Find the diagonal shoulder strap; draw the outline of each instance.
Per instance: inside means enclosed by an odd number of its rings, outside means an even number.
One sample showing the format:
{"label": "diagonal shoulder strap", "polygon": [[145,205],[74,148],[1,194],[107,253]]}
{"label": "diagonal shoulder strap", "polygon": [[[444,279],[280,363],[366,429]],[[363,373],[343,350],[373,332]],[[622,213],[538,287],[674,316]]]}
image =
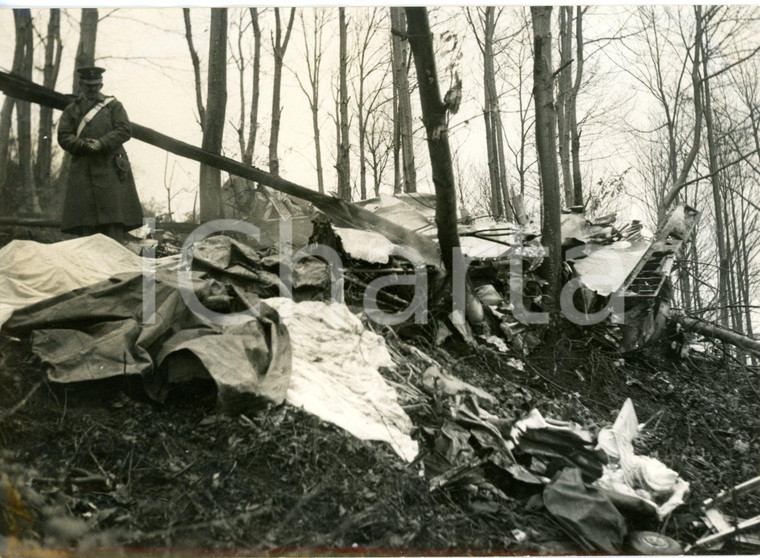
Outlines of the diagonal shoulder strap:
{"label": "diagonal shoulder strap", "polygon": [[84,116],[78,125],[76,135],[79,136],[87,124],[105,107],[115,99],[115,97],[106,97],[101,101],[91,108]]}

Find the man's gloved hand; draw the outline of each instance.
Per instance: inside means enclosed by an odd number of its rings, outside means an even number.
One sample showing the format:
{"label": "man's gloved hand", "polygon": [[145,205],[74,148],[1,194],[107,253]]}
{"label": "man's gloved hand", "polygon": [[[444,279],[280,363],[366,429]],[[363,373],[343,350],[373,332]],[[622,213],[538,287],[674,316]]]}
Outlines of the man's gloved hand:
{"label": "man's gloved hand", "polygon": [[85,145],[88,150],[92,152],[96,152],[101,151],[103,147],[102,143],[98,140],[94,139],[85,139]]}

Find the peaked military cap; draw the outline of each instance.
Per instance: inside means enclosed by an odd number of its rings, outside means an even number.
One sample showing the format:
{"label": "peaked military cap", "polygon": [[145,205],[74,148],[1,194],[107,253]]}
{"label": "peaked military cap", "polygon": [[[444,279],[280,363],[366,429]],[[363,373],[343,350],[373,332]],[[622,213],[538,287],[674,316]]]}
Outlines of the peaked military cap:
{"label": "peaked military cap", "polygon": [[84,83],[98,83],[102,82],[102,75],[105,71],[105,69],[101,67],[92,66],[94,67],[82,67],[77,69],[80,79]]}

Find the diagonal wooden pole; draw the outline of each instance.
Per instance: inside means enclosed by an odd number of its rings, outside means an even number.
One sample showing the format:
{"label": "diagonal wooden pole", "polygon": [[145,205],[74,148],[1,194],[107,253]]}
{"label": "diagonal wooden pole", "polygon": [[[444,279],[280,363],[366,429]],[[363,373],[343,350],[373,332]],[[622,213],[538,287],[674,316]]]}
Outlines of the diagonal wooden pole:
{"label": "diagonal wooden pole", "polygon": [[[378,232],[395,244],[414,248],[428,265],[440,267],[441,261],[438,246],[435,242],[367,210],[337,198],[323,194],[279,177],[252,166],[245,165],[237,161],[205,150],[138,124],[132,122],[132,137],[180,156],[209,165],[236,176],[257,182],[289,195],[308,201],[328,216],[335,225]],[[56,109],[62,110],[75,98],[44,87],[16,75],[0,71],[0,91],[9,96]]]}

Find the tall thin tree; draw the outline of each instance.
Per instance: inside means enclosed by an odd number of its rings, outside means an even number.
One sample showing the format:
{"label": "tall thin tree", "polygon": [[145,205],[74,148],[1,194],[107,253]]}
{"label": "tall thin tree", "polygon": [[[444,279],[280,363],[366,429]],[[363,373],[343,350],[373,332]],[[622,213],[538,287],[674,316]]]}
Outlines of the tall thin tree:
{"label": "tall thin tree", "polygon": [[[300,18],[303,36],[308,86],[304,83],[300,72],[294,71],[295,76],[302,91],[306,97],[311,111],[313,136],[315,148],[315,158],[318,189],[320,193],[324,193],[324,182],[321,147],[321,135],[319,118],[320,98],[320,74],[323,52],[323,30],[326,23],[326,9],[314,7],[312,11],[312,26],[311,33],[307,32],[308,26],[304,14],[305,10],[300,11]],[[311,43],[308,39],[311,34]]]}
{"label": "tall thin tree", "polygon": [[[34,214],[42,213],[34,177],[32,155],[31,102],[16,100],[18,160],[20,171],[21,185],[24,196],[26,210]],[[24,53],[19,73],[24,78],[31,81],[34,61],[34,31],[31,10],[25,9],[14,9],[14,18],[17,38],[23,45]]]}
{"label": "tall thin tree", "polygon": [[[52,136],[53,109],[45,106],[40,106],[37,146],[37,155],[35,165],[35,176],[38,187],[44,190],[49,190],[51,182]],[[50,10],[45,43],[45,53],[43,73],[43,85],[53,90],[57,81],[63,49],[60,32],[60,9],[54,7]]]}
{"label": "tall thin tree", "polygon": [[460,246],[457,225],[457,205],[455,180],[449,140],[447,117],[447,107],[442,100],[437,75],[432,38],[428,17],[427,8],[407,8],[405,10],[408,25],[408,37],[414,60],[419,90],[423,121],[425,127],[436,196],[436,224],[442,260],[448,275],[454,274],[455,259],[460,260],[456,267],[463,266],[461,251],[455,249]]}
{"label": "tall thin tree", "polygon": [[275,175],[279,175],[279,169],[278,146],[282,108],[281,103],[281,91],[282,71],[284,59],[293,26],[296,8],[291,8],[284,35],[283,34],[279,8],[274,8],[275,18],[275,34],[272,40],[274,59],[274,68],[271,123],[269,149],[269,172]]}
{"label": "tall thin tree", "polygon": [[711,87],[708,71],[709,45],[709,35],[705,32],[701,47],[702,57],[703,78],[702,82],[703,92],[704,117],[707,136],[708,158],[715,218],[715,237],[718,253],[718,286],[719,300],[722,306],[719,313],[720,323],[723,327],[729,327],[729,310],[728,306],[729,282],[729,269],[728,250],[726,244],[726,226],[724,220],[724,205],[720,182],[720,174],[718,170],[718,149],[716,143],[714,130]]}
{"label": "tall thin tree", "polygon": [[73,74],[73,92],[75,95],[79,93],[79,77],[76,70],[82,67],[93,66],[95,63],[95,55],[99,17],[98,8],[84,8],[81,10],[80,29],[80,36],[75,61],[75,68]]}
{"label": "tall thin tree", "polygon": [[540,171],[543,215],[542,230],[542,242],[548,252],[544,258],[540,271],[547,282],[547,290],[548,300],[546,306],[550,311],[556,311],[558,307],[563,263],[561,256],[561,200],[556,151],[556,115],[554,102],[551,27],[552,6],[532,6],[531,11],[534,40],[534,84],[533,88],[535,101],[536,141]]}
{"label": "tall thin tree", "polygon": [[185,29],[185,36],[191,58],[194,73],[196,100],[196,105],[198,112],[198,121],[202,130],[203,130],[205,118],[205,109],[202,94],[201,70],[200,59],[196,49],[194,45],[191,20],[191,13],[189,8],[183,8],[183,14]]}
{"label": "tall thin tree", "polygon": [[383,11],[380,7],[368,8],[365,18],[356,25],[358,36],[358,53],[356,63],[357,76],[353,83],[353,88],[358,124],[359,184],[360,199],[367,199],[367,168],[366,147],[368,111],[376,101],[381,85],[370,86],[372,76],[384,67],[384,61],[378,50],[372,48],[376,34],[380,26]]}
{"label": "tall thin tree", "polygon": [[[16,102],[14,98],[6,95],[0,113],[0,193],[5,200],[4,206],[7,207],[12,204],[7,203],[8,194],[4,188],[6,183],[8,168],[10,138],[11,134],[13,113],[14,106]],[[23,66],[26,46],[23,35],[19,32],[18,25],[16,31],[14,54],[11,71],[16,74],[20,74]],[[14,11],[14,24],[17,17]]]}
{"label": "tall thin tree", "polygon": [[396,7],[391,7],[391,37],[394,90],[396,94],[396,112],[394,119],[397,125],[395,153],[400,152],[400,162],[398,155],[394,155],[394,163],[397,169],[394,187],[394,192],[417,192],[416,170],[413,143],[413,122],[408,74],[409,69],[408,64],[409,55],[404,8]]}
{"label": "tall thin tree", "polygon": [[[482,55],[483,65],[483,80],[484,102],[483,114],[485,123],[487,160],[491,189],[491,212],[494,217],[512,219],[514,215],[512,210],[510,189],[507,183],[503,136],[504,132],[502,123],[499,99],[496,83],[494,42],[498,17],[501,12],[492,6],[480,8],[468,8],[466,14],[468,22],[473,31]],[[477,23],[473,16],[477,14]]]}
{"label": "tall thin tree", "polygon": [[584,62],[583,16],[586,9],[577,5],[575,20],[576,55],[575,60],[575,81],[568,98],[567,109],[569,115],[568,124],[570,129],[573,184],[573,202],[576,206],[584,204],[583,185],[580,163],[580,132],[577,117],[577,99],[582,81]]}
{"label": "tall thin tree", "polygon": [[[99,17],[97,8],[82,8],[80,20],[80,31],[79,40],[75,57],[75,65],[73,75],[73,94],[78,95],[80,91],[79,81],[78,68],[91,66],[95,66],[95,57]],[[68,179],[69,170],[71,163],[71,154],[65,153],[63,159],[60,172],[58,176],[58,183],[65,184]]]}
{"label": "tall thin tree", "polygon": [[340,41],[339,52],[339,133],[337,162],[338,184],[338,195],[346,201],[351,201],[352,197],[350,178],[350,148],[348,106],[347,71],[348,64],[347,43],[347,22],[344,8],[342,6],[339,10],[339,37]]}
{"label": "tall thin tree", "polygon": [[261,41],[262,35],[259,20],[259,13],[256,7],[249,8],[254,38],[254,50],[251,100],[249,114],[249,134],[245,150],[243,154],[243,163],[248,165],[252,164],[259,124],[258,121],[258,115],[260,92]]}
{"label": "tall thin tree", "polygon": [[[227,8],[211,8],[207,89],[202,148],[217,154],[221,153],[227,101],[226,67],[227,59]],[[200,221],[205,222],[219,218],[222,214],[221,195],[221,170],[201,163],[199,184],[200,196]]]}
{"label": "tall thin tree", "polygon": [[559,32],[558,37],[560,58],[556,83],[557,99],[556,105],[558,136],[558,147],[565,203],[567,207],[574,205],[573,183],[571,170],[570,153],[569,99],[572,92],[572,32],[573,10],[572,6],[560,6],[559,11]]}
{"label": "tall thin tree", "polygon": [[[239,117],[236,128],[241,159],[244,164],[251,165],[257,136],[258,116],[261,45],[261,32],[258,20],[258,8],[250,8],[246,10],[238,10],[238,16],[236,42],[235,48],[230,44],[231,57],[238,69]],[[249,65],[248,49],[244,47],[243,39],[249,26],[243,23],[249,13],[254,39],[254,45],[252,87],[249,102],[245,86],[247,70]]]}

